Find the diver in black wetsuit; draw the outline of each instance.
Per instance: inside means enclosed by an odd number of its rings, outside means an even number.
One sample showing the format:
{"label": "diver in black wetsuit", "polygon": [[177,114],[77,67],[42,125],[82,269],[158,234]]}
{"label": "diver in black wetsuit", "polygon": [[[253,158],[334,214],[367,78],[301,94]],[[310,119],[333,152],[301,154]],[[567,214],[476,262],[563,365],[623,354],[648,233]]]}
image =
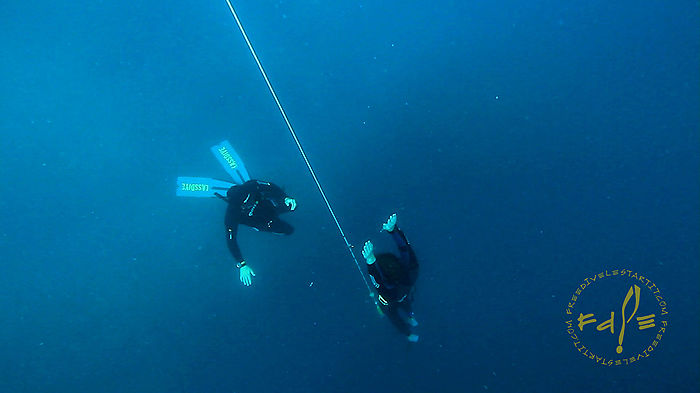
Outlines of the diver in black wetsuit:
{"label": "diver in black wetsuit", "polygon": [[241,282],[247,286],[251,285],[252,277],[256,275],[247,264],[242,255],[236,239],[239,224],[247,225],[259,231],[290,235],[294,230],[293,226],[278,218],[280,214],[294,211],[296,207],[296,201],[290,197],[279,187],[271,183],[254,180],[249,180],[243,184],[234,186],[229,189],[225,199],[228,203],[225,219],[226,234],[228,247],[236,262]]}
{"label": "diver in black wetsuit", "polygon": [[399,248],[400,254],[398,258],[390,253],[384,253],[374,256],[372,243],[368,240],[364,245],[362,253],[366,261],[369,275],[375,288],[377,289],[379,302],[378,306],[400,332],[406,336],[409,341],[414,342],[418,341],[419,336],[412,333],[411,328],[418,325],[413,315],[412,306],[414,285],[417,279],[419,267],[415,253],[403,233],[396,225],[396,214],[392,214],[382,228],[390,234]]}

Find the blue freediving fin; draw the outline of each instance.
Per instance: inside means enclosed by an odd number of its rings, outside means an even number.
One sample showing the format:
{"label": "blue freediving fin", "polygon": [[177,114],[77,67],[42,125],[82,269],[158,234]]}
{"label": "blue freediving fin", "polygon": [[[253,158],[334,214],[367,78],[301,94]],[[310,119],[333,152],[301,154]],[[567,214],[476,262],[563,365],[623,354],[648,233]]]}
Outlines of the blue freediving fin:
{"label": "blue freediving fin", "polygon": [[225,196],[229,188],[236,185],[230,182],[215,179],[200,177],[177,177],[177,184],[176,195],[184,197],[217,197],[216,193]]}
{"label": "blue freediving fin", "polygon": [[240,157],[235,151],[227,139],[218,144],[211,147],[211,150],[226,171],[232,178],[236,184],[242,184],[251,179]]}

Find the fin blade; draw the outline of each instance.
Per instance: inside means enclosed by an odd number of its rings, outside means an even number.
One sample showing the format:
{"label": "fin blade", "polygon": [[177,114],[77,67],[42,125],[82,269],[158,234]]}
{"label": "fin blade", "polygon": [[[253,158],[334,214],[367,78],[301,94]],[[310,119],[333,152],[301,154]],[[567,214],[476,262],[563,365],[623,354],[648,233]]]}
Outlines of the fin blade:
{"label": "fin blade", "polygon": [[230,182],[214,179],[202,177],[178,177],[177,180],[176,196],[185,197],[216,197],[216,192],[225,196],[228,189],[236,184]]}
{"label": "fin blade", "polygon": [[240,157],[233,148],[228,140],[224,140],[218,144],[211,147],[212,152],[220,163],[236,184],[242,184],[251,179]]}

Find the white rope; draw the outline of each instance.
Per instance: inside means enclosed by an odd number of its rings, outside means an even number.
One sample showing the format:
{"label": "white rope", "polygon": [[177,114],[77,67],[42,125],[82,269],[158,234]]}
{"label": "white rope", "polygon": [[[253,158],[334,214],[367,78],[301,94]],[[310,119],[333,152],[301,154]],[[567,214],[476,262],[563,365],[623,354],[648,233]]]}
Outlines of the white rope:
{"label": "white rope", "polygon": [[358,269],[369,292],[370,296],[374,294],[364,274],[349,242],[319,181],[290,122],[266,73],[233,6],[229,0],[225,0],[235,21],[244,38],[247,45],[262,75],[292,136],[321,195],[339,231],[341,236],[345,243],[348,250]]}

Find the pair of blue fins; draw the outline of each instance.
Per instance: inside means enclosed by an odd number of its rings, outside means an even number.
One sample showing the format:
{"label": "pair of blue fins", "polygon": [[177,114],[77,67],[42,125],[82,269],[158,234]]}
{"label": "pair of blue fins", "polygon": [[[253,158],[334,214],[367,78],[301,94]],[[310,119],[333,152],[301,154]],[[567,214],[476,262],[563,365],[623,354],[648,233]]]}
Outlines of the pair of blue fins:
{"label": "pair of blue fins", "polygon": [[235,185],[240,185],[251,179],[240,157],[233,148],[227,139],[218,144],[211,147],[211,151],[233,180],[233,182],[203,177],[177,177],[177,184],[176,195],[183,197],[216,197],[225,196],[229,188]]}

